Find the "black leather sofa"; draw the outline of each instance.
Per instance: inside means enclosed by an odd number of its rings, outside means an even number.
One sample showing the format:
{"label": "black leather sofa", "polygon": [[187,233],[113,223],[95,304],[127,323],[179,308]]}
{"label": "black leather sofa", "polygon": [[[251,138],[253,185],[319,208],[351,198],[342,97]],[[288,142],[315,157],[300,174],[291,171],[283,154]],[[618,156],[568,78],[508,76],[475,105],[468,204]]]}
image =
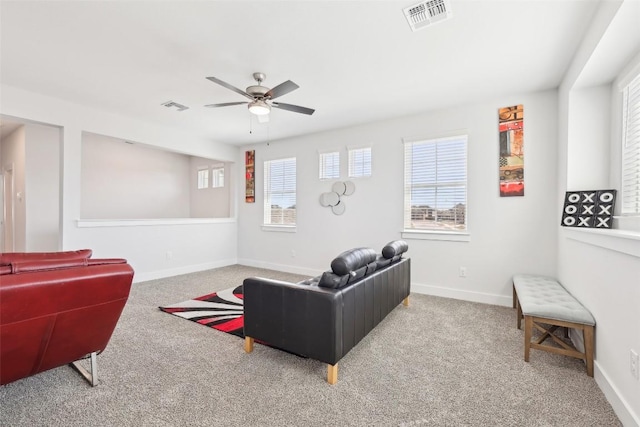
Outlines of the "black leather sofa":
{"label": "black leather sofa", "polygon": [[249,354],[253,349],[254,339],[289,352],[314,359],[328,364],[327,382],[334,384],[337,380],[337,362],[344,356],[396,307],[402,302],[407,305],[410,292],[410,259],[402,256],[408,249],[408,244],[400,239],[385,245],[380,256],[371,248],[356,248],[342,253],[332,261],[330,270],[315,278],[296,283],[287,282],[255,277],[245,279],[243,283],[245,351]]}

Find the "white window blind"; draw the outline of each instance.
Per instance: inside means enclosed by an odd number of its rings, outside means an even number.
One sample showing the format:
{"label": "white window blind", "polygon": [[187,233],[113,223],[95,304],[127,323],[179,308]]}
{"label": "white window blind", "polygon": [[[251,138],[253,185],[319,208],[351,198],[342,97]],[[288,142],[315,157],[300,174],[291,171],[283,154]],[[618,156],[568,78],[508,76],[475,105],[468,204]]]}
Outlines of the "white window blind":
{"label": "white window blind", "polygon": [[289,158],[287,159],[273,160],[264,162],[264,224],[296,225],[296,158]]}
{"label": "white window blind", "polygon": [[208,187],[209,183],[209,170],[207,169],[200,169],[198,170],[197,181],[198,179],[197,188],[200,189],[204,189]]}
{"label": "white window blind", "polygon": [[623,89],[623,140],[622,173],[622,205],[621,212],[625,215],[640,215],[640,74],[631,81],[631,83]]}
{"label": "white window blind", "polygon": [[348,177],[366,177],[371,176],[371,147],[366,148],[352,149],[348,150]]}
{"label": "white window blind", "polygon": [[467,211],[467,135],[458,136],[405,143],[405,183],[404,206],[404,229],[409,230],[456,231],[465,231],[467,227],[466,217]]}
{"label": "white window blind", "polygon": [[212,172],[212,187],[215,188],[224,187],[224,167],[214,167],[211,172]]}
{"label": "white window blind", "polygon": [[328,153],[319,153],[319,179],[338,179],[340,176],[340,157],[339,152],[332,152]]}

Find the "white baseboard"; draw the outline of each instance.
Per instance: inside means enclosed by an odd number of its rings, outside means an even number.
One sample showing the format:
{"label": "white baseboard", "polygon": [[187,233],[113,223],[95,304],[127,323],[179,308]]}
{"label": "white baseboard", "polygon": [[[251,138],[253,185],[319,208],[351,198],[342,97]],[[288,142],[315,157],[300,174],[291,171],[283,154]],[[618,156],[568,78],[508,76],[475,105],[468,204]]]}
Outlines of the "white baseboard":
{"label": "white baseboard", "polygon": [[635,414],[628,402],[623,398],[616,387],[610,380],[608,376],[601,368],[596,359],[594,362],[594,379],[610,404],[624,427],[640,427],[640,418],[639,414]]}
{"label": "white baseboard", "polygon": [[512,296],[508,296],[463,290],[437,286],[421,284],[413,282],[411,284],[411,292],[414,293],[430,295],[455,299],[481,303],[511,307],[512,305]]}
{"label": "white baseboard", "polygon": [[280,264],[272,263],[268,262],[249,259],[238,259],[237,262],[239,264],[252,267],[261,268],[302,275],[313,277],[320,275],[323,271],[302,267]]}
{"label": "white baseboard", "polygon": [[226,260],[219,260],[211,262],[193,265],[189,265],[170,269],[158,270],[149,272],[135,273],[133,283],[141,282],[169,277],[185,274],[223,267],[236,264],[238,263],[237,259],[228,259]]}

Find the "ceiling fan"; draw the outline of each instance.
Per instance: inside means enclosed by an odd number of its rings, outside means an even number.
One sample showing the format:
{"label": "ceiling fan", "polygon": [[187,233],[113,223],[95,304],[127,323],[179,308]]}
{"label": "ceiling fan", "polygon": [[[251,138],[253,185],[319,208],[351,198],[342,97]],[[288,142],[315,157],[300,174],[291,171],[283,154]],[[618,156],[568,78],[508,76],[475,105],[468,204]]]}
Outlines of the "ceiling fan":
{"label": "ceiling fan", "polygon": [[244,91],[217,78],[213,77],[205,77],[209,80],[250,99],[248,102],[233,102],[205,105],[205,107],[216,108],[244,104],[248,104],[248,108],[250,112],[258,116],[266,116],[270,112],[272,107],[303,114],[312,115],[316,110],[300,106],[278,102],[274,102],[273,99],[280,97],[300,87],[292,81],[288,80],[271,89],[261,85],[267,76],[263,73],[257,72],[252,74],[258,85],[251,85]]}

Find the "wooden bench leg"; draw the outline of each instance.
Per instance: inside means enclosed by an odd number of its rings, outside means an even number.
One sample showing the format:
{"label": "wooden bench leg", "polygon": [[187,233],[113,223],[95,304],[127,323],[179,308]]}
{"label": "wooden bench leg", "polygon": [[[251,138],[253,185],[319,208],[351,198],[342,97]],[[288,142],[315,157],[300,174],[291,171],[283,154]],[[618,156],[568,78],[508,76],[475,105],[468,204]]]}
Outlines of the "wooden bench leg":
{"label": "wooden bench leg", "polygon": [[244,345],[244,349],[246,353],[251,353],[253,350],[254,342],[254,338],[246,336],[245,339]]}
{"label": "wooden bench leg", "polygon": [[594,375],[593,355],[594,349],[594,327],[586,324],[583,330],[583,334],[585,350],[585,360],[587,371],[588,376],[593,377]]}
{"label": "wooden bench leg", "polygon": [[524,358],[525,362],[529,362],[529,357],[531,342],[532,333],[533,325],[533,320],[531,316],[524,316],[525,323],[524,330]]}
{"label": "wooden bench leg", "polygon": [[405,306],[409,306],[409,297],[407,296],[403,301],[403,305]]}
{"label": "wooden bench leg", "polygon": [[516,294],[515,285],[512,285],[512,307],[515,308],[516,308],[516,304],[517,298]]}
{"label": "wooden bench leg", "polygon": [[517,329],[520,329],[521,327],[521,321],[523,317],[522,309],[520,305],[518,300],[516,300],[517,319]]}
{"label": "wooden bench leg", "polygon": [[327,382],[332,385],[333,385],[337,382],[338,370],[338,364],[332,365],[328,364],[327,377]]}

